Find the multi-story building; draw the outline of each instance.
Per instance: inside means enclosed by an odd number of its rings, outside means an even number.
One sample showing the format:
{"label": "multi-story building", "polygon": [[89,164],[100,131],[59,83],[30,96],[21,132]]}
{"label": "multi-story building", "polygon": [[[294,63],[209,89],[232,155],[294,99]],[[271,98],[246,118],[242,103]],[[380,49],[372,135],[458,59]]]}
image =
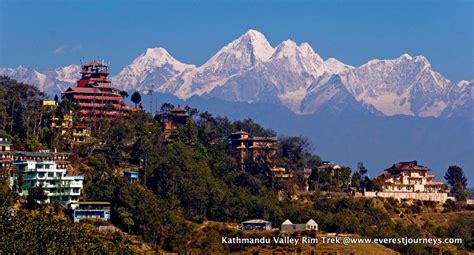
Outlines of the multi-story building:
{"label": "multi-story building", "polygon": [[11,179],[11,185],[17,185],[18,189],[18,193],[22,196],[27,196],[30,189],[34,187],[43,187],[48,198],[46,202],[58,201],[65,204],[79,201],[83,184],[84,176],[67,176],[68,154],[63,153],[29,152],[18,152],[13,163],[14,173]]}
{"label": "multi-story building", "polygon": [[398,192],[440,192],[444,191],[443,186],[444,186],[444,182],[433,181],[435,176],[428,173],[430,169],[427,167],[418,164],[416,160],[415,161],[405,162],[399,162],[394,164],[389,168],[384,170],[384,175],[386,179],[383,187],[383,191]]}
{"label": "multi-story building", "polygon": [[93,61],[82,65],[81,77],[77,82],[76,86],[68,88],[63,94],[63,98],[67,99],[76,104],[79,109],[80,118],[85,121],[92,120],[98,117],[111,117],[123,115],[130,110],[124,103],[123,97],[118,89],[114,87],[108,77],[108,65],[97,61]]}
{"label": "multi-story building", "polygon": [[0,175],[3,176],[7,176],[10,171],[12,166],[13,158],[12,144],[8,139],[0,137]]}
{"label": "multi-story building", "polygon": [[261,161],[268,162],[273,160],[276,155],[277,145],[277,141],[276,137],[256,137],[249,133],[244,131],[241,131],[233,133],[229,136],[229,141],[231,148],[238,154],[236,154],[238,162],[243,166],[246,159],[250,158],[254,161]]}

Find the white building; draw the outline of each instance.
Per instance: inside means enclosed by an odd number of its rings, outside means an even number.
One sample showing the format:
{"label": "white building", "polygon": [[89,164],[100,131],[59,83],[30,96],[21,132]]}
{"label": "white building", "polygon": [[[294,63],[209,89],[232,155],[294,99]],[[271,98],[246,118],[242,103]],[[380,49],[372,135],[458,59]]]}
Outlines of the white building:
{"label": "white building", "polygon": [[48,197],[47,202],[58,201],[66,205],[70,203],[79,201],[84,178],[83,176],[67,176],[66,169],[64,168],[59,168],[55,161],[49,160],[42,160],[38,159],[34,160],[28,159],[14,161],[13,166],[15,170],[11,182],[12,185],[18,185],[20,189],[18,193],[23,196],[27,196],[30,189],[34,187],[43,187]]}
{"label": "white building", "polygon": [[294,224],[288,219],[281,224],[281,231],[286,232],[291,232],[310,231],[317,231],[318,229],[318,224],[312,219],[310,219],[307,223],[301,224]]}

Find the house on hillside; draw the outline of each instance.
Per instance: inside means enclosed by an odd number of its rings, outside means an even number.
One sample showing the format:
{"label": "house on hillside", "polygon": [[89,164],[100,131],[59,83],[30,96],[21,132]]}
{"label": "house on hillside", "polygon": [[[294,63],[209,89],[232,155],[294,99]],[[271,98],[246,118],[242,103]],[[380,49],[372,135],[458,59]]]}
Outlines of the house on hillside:
{"label": "house on hillside", "polygon": [[276,137],[260,137],[254,136],[250,133],[243,131],[239,131],[231,134],[228,139],[231,149],[235,152],[237,160],[240,163],[242,170],[246,159],[250,159],[254,161],[258,161],[269,162],[273,160],[276,155],[277,149],[277,141]]}
{"label": "house on hillside", "polygon": [[317,231],[318,229],[318,224],[312,219],[310,219],[307,223],[299,224],[294,224],[288,219],[281,224],[281,231],[284,232],[292,232],[311,231]]}
{"label": "house on hillside", "polygon": [[185,125],[188,120],[191,116],[190,116],[185,108],[182,108],[179,106],[172,109],[171,108],[170,115],[170,119],[164,120],[163,120],[162,124],[164,128],[165,132],[170,133],[176,130],[179,125]]}
{"label": "house on hillside", "polygon": [[327,161],[323,161],[321,166],[318,166],[317,169],[320,172],[324,172],[328,173],[332,176],[334,176],[335,172],[336,171],[342,168],[342,166],[338,164]]}
{"label": "house on hillside", "polygon": [[365,191],[363,196],[370,197],[388,197],[398,199],[410,199],[430,201],[434,201],[443,203],[452,198],[448,197],[447,185],[442,182],[434,181],[435,175],[428,174],[430,170],[428,167],[420,165],[415,159],[414,161],[400,162],[395,163],[390,167],[384,170],[383,178],[385,179],[380,192],[371,192]]}
{"label": "house on hillside", "polygon": [[9,175],[7,173],[11,170],[13,159],[12,144],[8,139],[0,137],[0,171],[1,171],[0,175],[5,176]]}
{"label": "house on hillside", "polygon": [[384,170],[384,177],[386,178],[383,187],[382,186],[383,191],[400,192],[442,192],[444,183],[442,182],[432,180],[437,176],[429,174],[430,168],[417,164],[419,163],[415,160],[416,161],[403,162],[399,162],[394,164],[390,167]]}
{"label": "house on hillside", "polygon": [[111,204],[108,202],[77,202],[70,205],[70,210],[71,216],[74,222],[78,222],[84,219],[94,219],[106,221],[110,220],[111,212]]}
{"label": "house on hillside", "polygon": [[272,229],[271,222],[260,219],[253,219],[251,220],[245,221],[241,223],[240,227],[244,230],[270,230]]}

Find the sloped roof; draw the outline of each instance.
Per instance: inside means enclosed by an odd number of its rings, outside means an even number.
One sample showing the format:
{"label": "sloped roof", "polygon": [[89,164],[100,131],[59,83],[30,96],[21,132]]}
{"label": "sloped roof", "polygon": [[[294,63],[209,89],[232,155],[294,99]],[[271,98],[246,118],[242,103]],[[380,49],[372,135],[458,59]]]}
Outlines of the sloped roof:
{"label": "sloped roof", "polygon": [[288,219],[287,219],[281,224],[284,225],[293,225],[293,223]]}
{"label": "sloped roof", "polygon": [[306,225],[317,226],[318,224],[312,219],[310,219],[306,224]]}
{"label": "sloped roof", "polygon": [[270,221],[266,221],[261,219],[253,219],[251,220],[250,220],[242,222],[242,223],[253,224],[260,224],[267,223],[271,223]]}

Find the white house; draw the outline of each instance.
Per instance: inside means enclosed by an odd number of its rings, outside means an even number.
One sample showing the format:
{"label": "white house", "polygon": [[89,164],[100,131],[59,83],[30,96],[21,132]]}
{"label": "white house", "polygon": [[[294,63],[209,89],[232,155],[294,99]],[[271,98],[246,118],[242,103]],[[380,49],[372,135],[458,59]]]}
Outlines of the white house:
{"label": "white house", "polygon": [[318,224],[312,219],[310,219],[307,223],[299,224],[294,224],[288,219],[281,224],[281,231],[286,232],[291,232],[310,231],[317,231],[318,229]]}

